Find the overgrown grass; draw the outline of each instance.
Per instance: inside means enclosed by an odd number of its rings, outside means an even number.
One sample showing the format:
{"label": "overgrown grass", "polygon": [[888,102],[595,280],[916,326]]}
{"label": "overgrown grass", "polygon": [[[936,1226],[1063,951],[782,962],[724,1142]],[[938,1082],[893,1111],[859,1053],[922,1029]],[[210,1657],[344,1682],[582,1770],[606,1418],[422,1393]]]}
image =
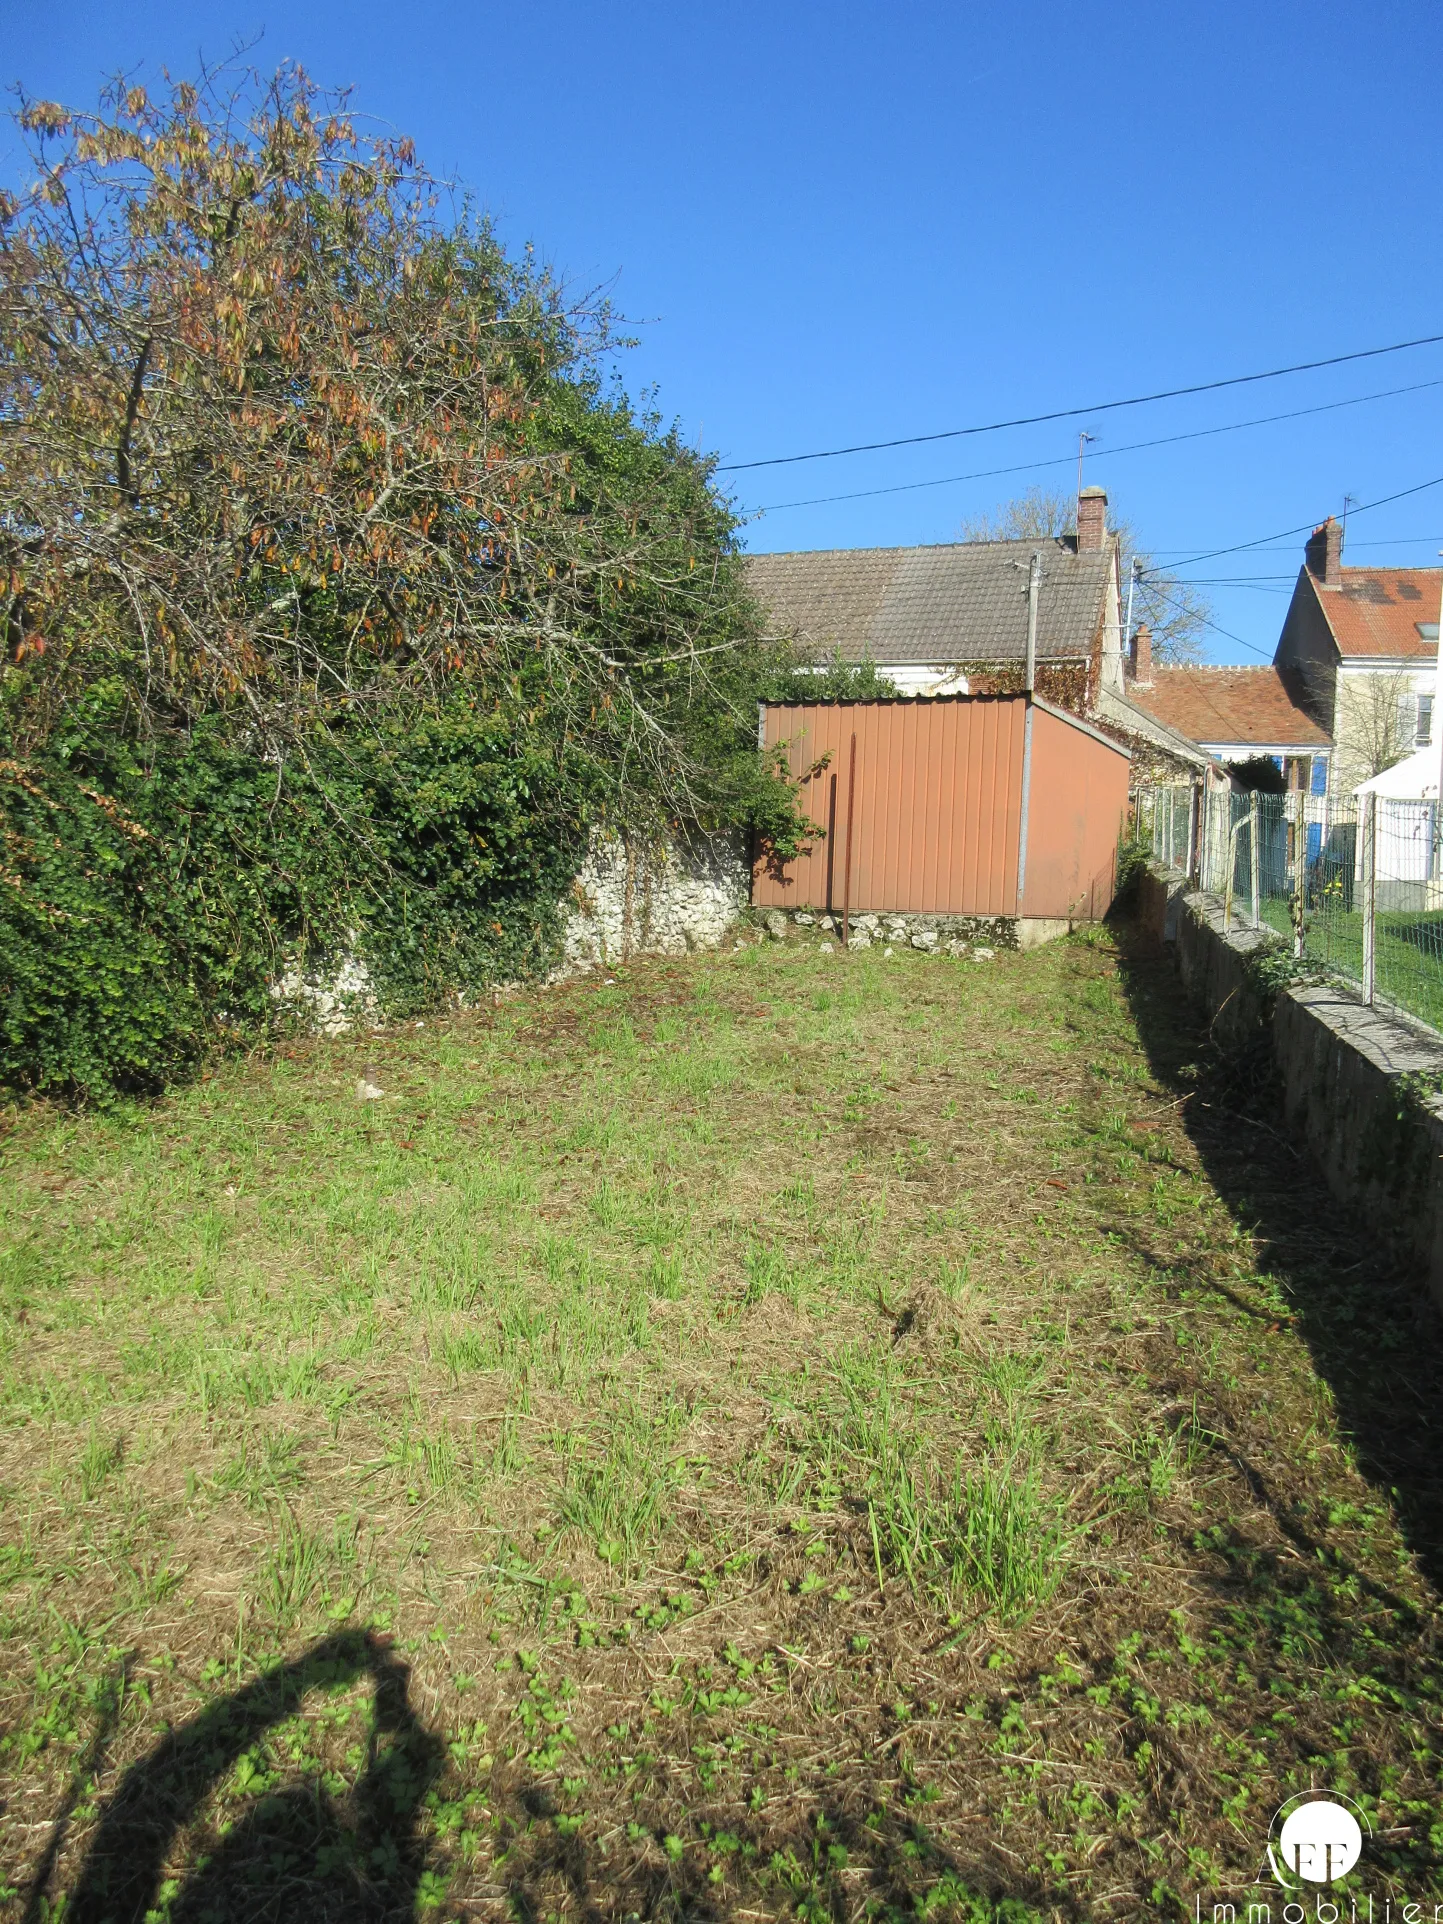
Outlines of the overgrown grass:
{"label": "overgrown grass", "polygon": [[[94,1878],[125,1862],[143,1915],[251,1917],[299,1900],[312,1915],[1004,1917],[1187,1915],[1253,1879],[1274,1806],[1320,1782],[1356,1797],[1376,1826],[1361,1888],[1420,1901],[1438,1887],[1437,1450],[1399,1440],[1396,1412],[1426,1412],[1437,1332],[1268,1127],[1227,1112],[1168,978],[1096,938],[990,964],[758,946],[523,996],[463,1020],[292,1049],[146,1106],[90,1117],[35,1110],[11,1117],[0,1211],[0,1874],[18,1908],[72,1893],[75,1917],[105,1915]],[[360,1066],[372,1064],[386,1100],[357,1101]]]}

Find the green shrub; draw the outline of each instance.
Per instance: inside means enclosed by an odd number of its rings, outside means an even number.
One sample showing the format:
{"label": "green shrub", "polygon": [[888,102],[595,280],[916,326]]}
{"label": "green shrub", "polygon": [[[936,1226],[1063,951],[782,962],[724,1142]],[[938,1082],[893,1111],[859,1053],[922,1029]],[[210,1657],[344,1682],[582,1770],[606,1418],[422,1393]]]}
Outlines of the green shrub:
{"label": "green shrub", "polygon": [[12,1086],[102,1099],[110,1089],[151,1090],[184,1071],[215,1045],[263,1034],[283,1018],[270,986],[288,967],[323,973],[352,952],[367,968],[387,1012],[402,1015],[545,965],[555,949],[558,901],[576,870],[590,812],[592,782],[503,715],[482,713],[458,690],[433,715],[316,733],[275,765],[239,748],[216,722],[143,753],[125,741],[100,697],[38,756],[0,761],[6,827],[4,888],[0,888],[0,1079]]}

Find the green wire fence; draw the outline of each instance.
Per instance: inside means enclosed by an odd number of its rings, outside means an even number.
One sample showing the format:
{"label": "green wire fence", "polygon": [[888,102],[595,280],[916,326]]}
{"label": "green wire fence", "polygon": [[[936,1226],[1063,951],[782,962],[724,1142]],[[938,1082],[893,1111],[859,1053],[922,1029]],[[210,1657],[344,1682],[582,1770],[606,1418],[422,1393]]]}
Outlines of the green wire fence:
{"label": "green wire fence", "polygon": [[1294,791],[1274,795],[1177,783],[1144,790],[1138,800],[1138,824],[1150,843],[1154,859],[1183,872],[1222,904],[1226,924],[1236,927],[1270,927],[1304,956],[1356,986],[1365,1002],[1390,1006],[1443,1031],[1443,822],[1437,802],[1362,795],[1341,800]]}

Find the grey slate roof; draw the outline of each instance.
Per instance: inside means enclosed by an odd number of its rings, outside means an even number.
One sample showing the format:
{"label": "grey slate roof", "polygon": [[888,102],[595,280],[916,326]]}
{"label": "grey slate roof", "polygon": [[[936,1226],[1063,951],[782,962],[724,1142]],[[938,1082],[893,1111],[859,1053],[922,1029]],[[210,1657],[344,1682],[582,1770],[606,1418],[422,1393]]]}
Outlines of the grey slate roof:
{"label": "grey slate roof", "polygon": [[1044,572],[1039,599],[1038,657],[1047,660],[1087,657],[1101,619],[1106,581],[1114,560],[1111,537],[1101,551],[1078,554],[1071,536],[1051,539],[768,554],[746,557],[748,583],[779,632],[795,633],[824,660],[834,653],[851,662],[868,656],[880,665],[905,663],[998,662],[1025,657],[1028,563],[1033,550],[1042,551]]}

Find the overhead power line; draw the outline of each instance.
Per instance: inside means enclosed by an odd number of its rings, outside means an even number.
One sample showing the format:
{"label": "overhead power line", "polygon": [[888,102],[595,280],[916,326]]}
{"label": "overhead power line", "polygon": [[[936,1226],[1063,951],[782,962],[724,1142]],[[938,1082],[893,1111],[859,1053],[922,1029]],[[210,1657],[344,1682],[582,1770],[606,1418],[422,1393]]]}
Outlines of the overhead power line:
{"label": "overhead power line", "polygon": [[[1101,448],[1090,457],[1093,462],[1110,456],[1226,434],[1258,426],[1296,419],[1443,386],[1443,380],[1432,380],[1361,396],[1205,429],[1195,430],[1113,448]],[[763,505],[750,512],[764,514],[814,505],[823,505],[957,484],[981,478],[992,478],[1074,464],[1075,453],[1037,461],[911,483]]]}
{"label": "overhead power line", "polygon": [[[1182,560],[1169,562],[1166,571],[1170,575],[1182,568],[1227,555],[1250,550],[1303,533],[1311,533],[1318,524],[1316,519],[1286,530],[1278,531],[1257,539],[1189,556]],[[1443,474],[1422,483],[1349,509],[1350,517],[1418,494],[1443,484]]]}
{"label": "overhead power line", "polygon": [[[1346,551],[1350,553],[1363,548],[1414,546],[1424,543],[1431,543],[1436,550],[1439,537],[1438,530],[1413,537],[1398,537],[1361,542],[1350,540],[1346,545]],[[1284,543],[1273,549],[1261,544],[1257,552],[1274,552],[1297,553],[1292,543]],[[1172,555],[1185,554],[1186,550],[1168,550],[1152,549],[1153,556],[1163,558]]]}
{"label": "overhead power line", "polygon": [[1168,594],[1153,583],[1153,591],[1163,600],[1196,619],[1218,634],[1271,661],[1273,657],[1268,651],[1223,628],[1215,621]]}
{"label": "overhead power line", "polygon": [[1443,341],[1443,335],[1425,337],[1268,370],[1207,381],[1141,395],[972,426],[756,460],[721,464],[716,472],[737,472],[961,438],[1111,411],[1253,383],[1387,355]]}

